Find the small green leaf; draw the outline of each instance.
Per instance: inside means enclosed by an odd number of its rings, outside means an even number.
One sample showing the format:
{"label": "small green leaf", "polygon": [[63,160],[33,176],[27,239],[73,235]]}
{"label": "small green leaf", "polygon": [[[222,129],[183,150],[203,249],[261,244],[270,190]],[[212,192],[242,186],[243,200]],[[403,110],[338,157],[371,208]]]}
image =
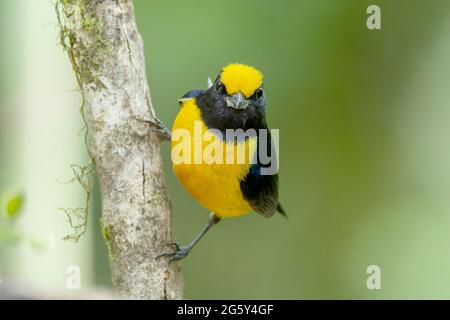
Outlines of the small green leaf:
{"label": "small green leaf", "polygon": [[24,198],[22,194],[17,192],[13,192],[15,193],[8,193],[4,194],[1,198],[1,210],[5,213],[7,217],[12,218],[17,217],[21,210],[23,206]]}

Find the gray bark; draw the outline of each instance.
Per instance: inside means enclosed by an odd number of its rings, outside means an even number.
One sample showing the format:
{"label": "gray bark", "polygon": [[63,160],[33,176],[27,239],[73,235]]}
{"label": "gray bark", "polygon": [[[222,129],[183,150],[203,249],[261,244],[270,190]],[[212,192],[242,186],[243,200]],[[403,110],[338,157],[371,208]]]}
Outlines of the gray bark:
{"label": "gray bark", "polygon": [[61,25],[61,40],[69,55],[84,99],[84,111],[89,137],[89,151],[94,163],[100,183],[103,215],[104,234],[109,248],[113,285],[119,295],[125,298],[142,299],[182,299],[183,282],[178,263],[170,263],[165,259],[155,259],[157,255],[168,250],[167,244],[171,242],[171,208],[166,189],[160,151],[160,139],[149,124],[138,119],[150,120],[155,118],[146,76],[143,43],[136,25],[132,0],[59,0],[57,7]]}

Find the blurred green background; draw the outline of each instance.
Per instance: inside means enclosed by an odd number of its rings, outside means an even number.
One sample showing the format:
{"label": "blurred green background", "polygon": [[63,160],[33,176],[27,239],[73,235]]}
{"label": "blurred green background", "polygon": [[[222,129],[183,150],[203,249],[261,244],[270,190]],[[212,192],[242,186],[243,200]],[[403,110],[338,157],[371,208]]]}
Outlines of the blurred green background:
{"label": "blurred green background", "polygon": [[[307,1],[163,1],[135,0],[135,7],[139,27],[145,42],[147,67],[153,102],[161,119],[170,126],[178,110],[177,99],[190,89],[205,87],[207,76],[215,77],[222,66],[230,62],[243,62],[256,66],[264,72],[269,126],[280,129],[280,199],[289,215],[289,222],[279,216],[267,220],[255,214],[222,222],[198,246],[183,263],[187,298],[309,299],[314,298],[362,299],[419,298],[450,298],[450,4],[448,0],[333,1],[329,0]],[[0,194],[24,194],[24,208],[14,221],[0,221],[18,234],[19,240],[0,242],[0,276],[7,276],[44,290],[65,290],[66,268],[72,264],[81,265],[83,289],[109,285],[107,261],[98,223],[100,216],[98,194],[94,198],[87,235],[76,244],[60,240],[71,230],[58,208],[82,206],[83,195],[78,185],[63,183],[71,178],[70,163],[83,164],[87,161],[82,136],[76,134],[82,125],[77,109],[80,101],[69,62],[59,46],[52,2],[48,0],[0,0]],[[174,210],[175,236],[183,243],[191,241],[209,216],[182,188],[171,171],[169,148],[167,144],[164,148],[167,180]],[[381,6],[382,30],[368,30],[366,9],[371,3]],[[377,264],[381,269],[381,290],[368,290],[366,267]]]}

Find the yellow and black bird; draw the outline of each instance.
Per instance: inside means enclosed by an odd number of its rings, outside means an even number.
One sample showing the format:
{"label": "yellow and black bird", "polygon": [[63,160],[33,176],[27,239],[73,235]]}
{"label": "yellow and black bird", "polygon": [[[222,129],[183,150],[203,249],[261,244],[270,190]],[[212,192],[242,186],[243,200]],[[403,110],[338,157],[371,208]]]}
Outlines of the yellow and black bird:
{"label": "yellow and black bird", "polygon": [[[172,132],[176,132],[181,129],[195,137],[196,123],[202,134],[213,132],[215,142],[221,144],[224,159],[231,150],[235,158],[239,148],[244,147],[246,155],[244,161],[237,161],[222,163],[173,163],[174,172],[185,189],[203,206],[212,212],[210,219],[199,235],[187,247],[182,247],[177,243],[172,244],[177,249],[172,252],[161,255],[171,257],[171,261],[183,259],[213,225],[217,223],[223,218],[240,216],[255,211],[265,217],[271,217],[278,211],[286,215],[278,202],[278,174],[265,175],[261,174],[261,169],[267,165],[262,163],[258,152],[261,147],[259,136],[260,129],[268,130],[265,118],[265,97],[263,89],[263,75],[259,70],[244,64],[229,64],[222,69],[220,74],[207,90],[191,90],[180,99],[180,110],[174,122]],[[254,132],[254,134],[247,135],[242,139],[228,139],[227,130],[240,130],[246,132]],[[189,152],[188,158],[192,159],[194,151],[195,138],[188,143],[192,144],[183,152]],[[172,152],[180,143],[174,138],[175,133],[172,137]],[[270,132],[269,139],[266,139],[269,152],[274,152],[271,146]]]}

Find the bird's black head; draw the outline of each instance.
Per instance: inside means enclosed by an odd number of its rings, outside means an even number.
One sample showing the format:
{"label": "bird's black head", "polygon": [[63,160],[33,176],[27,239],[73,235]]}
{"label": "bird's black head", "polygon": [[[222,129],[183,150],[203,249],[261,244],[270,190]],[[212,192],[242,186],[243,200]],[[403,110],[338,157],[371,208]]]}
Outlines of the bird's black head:
{"label": "bird's black head", "polygon": [[201,111],[203,120],[209,128],[218,129],[224,133],[226,129],[254,129],[256,130],[266,128],[265,115],[265,98],[263,90],[263,77],[261,72],[254,68],[243,64],[231,64],[224,67],[212,86],[197,98],[197,104]]}

